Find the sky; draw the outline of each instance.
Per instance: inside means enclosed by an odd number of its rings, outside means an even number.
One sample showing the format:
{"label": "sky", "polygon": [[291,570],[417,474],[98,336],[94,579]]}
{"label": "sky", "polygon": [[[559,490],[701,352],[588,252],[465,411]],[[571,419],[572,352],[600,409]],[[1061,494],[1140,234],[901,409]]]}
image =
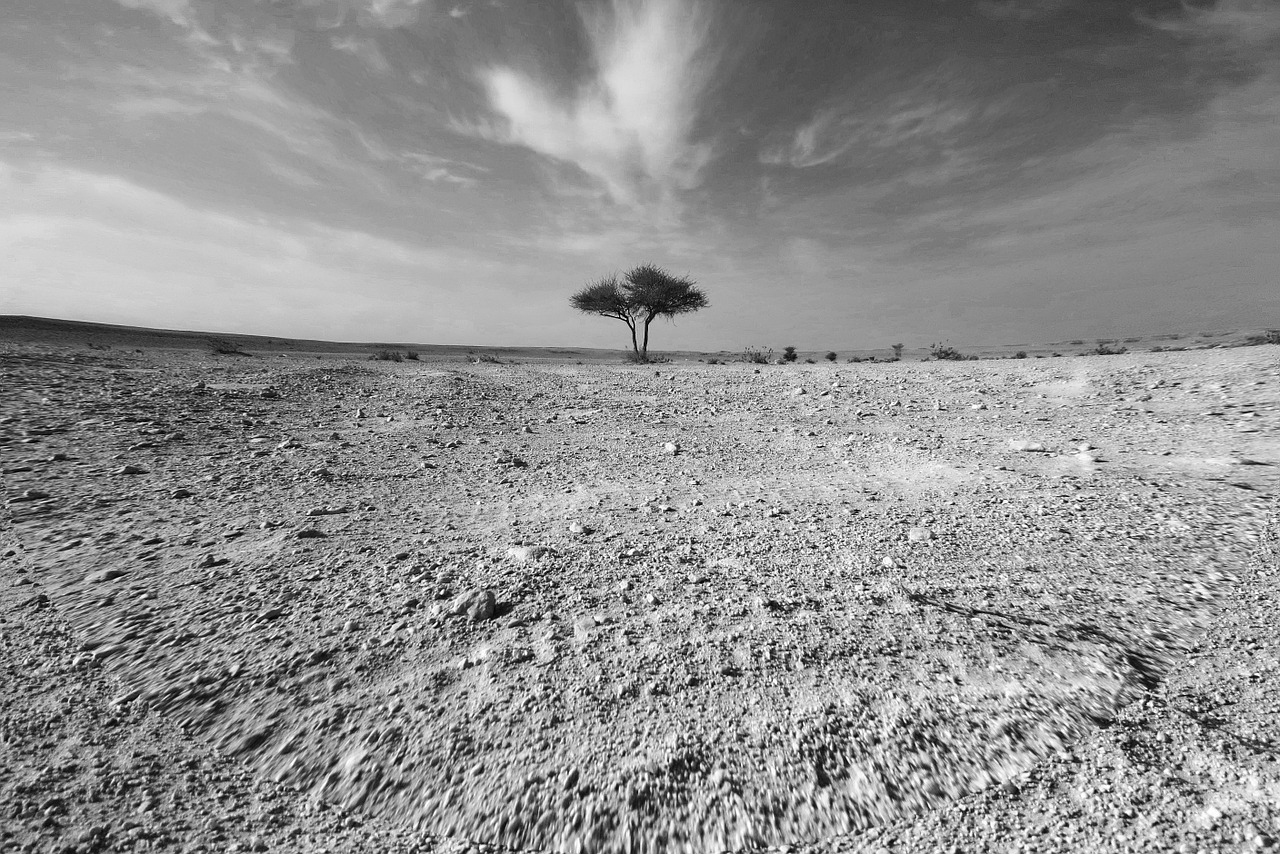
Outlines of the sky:
{"label": "sky", "polygon": [[0,312],[171,328],[341,340],[483,345],[624,347],[623,324],[572,312],[568,296],[593,280],[646,262],[694,279],[710,297],[708,309],[653,326],[653,347],[712,351],[792,344],[808,350],[958,343],[1009,343],[1280,326],[1280,0],[487,0],[5,0],[0,39]]}

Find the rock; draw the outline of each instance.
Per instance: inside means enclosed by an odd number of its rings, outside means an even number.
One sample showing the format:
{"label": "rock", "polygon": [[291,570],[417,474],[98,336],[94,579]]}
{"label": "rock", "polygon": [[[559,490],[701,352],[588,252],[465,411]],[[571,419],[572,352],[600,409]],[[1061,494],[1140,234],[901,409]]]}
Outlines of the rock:
{"label": "rock", "polygon": [[933,532],[928,528],[916,526],[909,529],[906,535],[910,543],[920,543],[933,539]]}
{"label": "rock", "polygon": [[801,387],[795,387],[790,392],[790,396],[795,397],[806,395],[807,391]]}
{"label": "rock", "polygon": [[591,529],[579,522],[575,521],[570,523],[568,527],[570,533],[581,535],[590,533]]}
{"label": "rock", "polygon": [[146,469],[132,464],[126,464],[113,472],[114,474],[121,475],[136,475],[148,473]]}
{"label": "rock", "polygon": [[170,493],[171,499],[179,500],[191,497],[193,493],[191,491],[184,488],[179,488]]}
{"label": "rock", "polygon": [[471,623],[492,619],[496,612],[496,600],[492,591],[475,589],[464,593],[458,596],[450,606],[447,613],[452,616],[466,616]]}
{"label": "rock", "polygon": [[524,563],[541,558],[551,552],[549,548],[542,546],[516,546],[508,549],[505,555],[510,559],[518,563]]}
{"label": "rock", "polygon": [[1012,450],[1020,452],[1043,452],[1046,450],[1044,444],[1023,439],[1010,441],[1009,445]]}
{"label": "rock", "polygon": [[296,538],[301,539],[323,538],[327,536],[324,532],[314,528],[305,528],[298,531],[295,535]]}
{"label": "rock", "polygon": [[86,583],[94,584],[114,580],[127,574],[122,570],[113,568],[95,571],[87,575],[84,579]]}
{"label": "rock", "polygon": [[45,499],[50,497],[49,493],[40,490],[32,489],[25,490],[19,497],[10,500],[11,502],[26,501],[32,501]]}
{"label": "rock", "polygon": [[672,442],[666,442],[663,447],[664,453],[671,455],[677,455],[681,450],[679,444]]}

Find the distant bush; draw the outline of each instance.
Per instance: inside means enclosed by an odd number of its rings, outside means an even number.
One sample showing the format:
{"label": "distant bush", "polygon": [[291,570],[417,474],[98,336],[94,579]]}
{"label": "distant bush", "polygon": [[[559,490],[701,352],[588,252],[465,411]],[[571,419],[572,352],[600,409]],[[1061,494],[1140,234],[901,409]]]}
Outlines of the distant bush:
{"label": "distant bush", "polygon": [[494,364],[503,364],[502,360],[495,355],[487,353],[480,353],[468,352],[468,360],[473,364],[479,364],[483,363]]}
{"label": "distant bush", "polygon": [[937,360],[961,361],[970,360],[977,360],[977,356],[964,354],[952,346],[941,343],[936,343],[931,346],[930,351],[931,357]]}
{"label": "distant bush", "polygon": [[375,352],[369,356],[370,360],[383,361],[390,361],[399,363],[403,361],[403,355],[399,351],[383,349]]}
{"label": "distant bush", "polygon": [[1131,337],[1123,339],[1125,343],[1137,343],[1141,341],[1141,337]]}
{"label": "distant bush", "polygon": [[811,359],[812,358],[808,358],[804,360],[806,364],[816,364],[815,360]]}
{"label": "distant bush", "polygon": [[1093,350],[1088,352],[1091,355],[1119,355],[1127,352],[1127,348],[1112,341],[1100,339],[1097,343],[1097,345]]}
{"label": "distant bush", "polygon": [[782,358],[784,362],[795,362],[797,359],[796,347],[792,346],[785,346]]}
{"label": "distant bush", "polygon": [[1085,344],[1084,343],[1083,339],[1078,339],[1068,342],[1071,344],[1076,346]]}
{"label": "distant bush", "polygon": [[766,350],[750,347],[746,347],[743,352],[742,360],[748,363],[759,364],[769,364],[773,358],[773,352],[772,347]]}
{"label": "distant bush", "polygon": [[405,353],[404,358],[407,360],[418,361],[420,358],[419,352],[411,350]]}
{"label": "distant bush", "polygon": [[895,360],[900,360],[905,345],[901,343],[895,343],[890,345]]}
{"label": "distant bush", "polygon": [[225,339],[219,338],[208,338],[207,342],[212,353],[219,355],[249,356],[252,355],[244,351],[237,345]]}
{"label": "distant bush", "polygon": [[1026,351],[1021,350],[1016,352],[1013,356],[1014,359],[1025,359],[1028,357]]}
{"label": "distant bush", "polygon": [[721,360],[717,358],[711,358],[705,361],[708,364],[715,365],[722,364]]}
{"label": "distant bush", "polygon": [[1245,340],[1245,344],[1249,346],[1254,346],[1272,344],[1280,344],[1280,330],[1268,330],[1264,333],[1260,334],[1251,335]]}
{"label": "distant bush", "polygon": [[824,356],[827,361],[833,362],[837,361],[838,357],[838,353],[831,351]]}

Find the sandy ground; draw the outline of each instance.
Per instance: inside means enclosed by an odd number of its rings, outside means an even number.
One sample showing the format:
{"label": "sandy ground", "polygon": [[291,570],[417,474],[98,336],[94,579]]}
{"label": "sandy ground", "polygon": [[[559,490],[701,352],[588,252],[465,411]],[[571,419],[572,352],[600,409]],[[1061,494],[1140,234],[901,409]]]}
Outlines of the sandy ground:
{"label": "sandy ground", "polygon": [[389,363],[301,355],[252,357],[24,341],[0,344],[0,448],[5,502],[0,564],[0,851],[726,851],[1248,851],[1274,848],[1280,838],[1276,506],[1280,475],[1280,347],[956,363],[733,365],[470,364],[461,360]]}

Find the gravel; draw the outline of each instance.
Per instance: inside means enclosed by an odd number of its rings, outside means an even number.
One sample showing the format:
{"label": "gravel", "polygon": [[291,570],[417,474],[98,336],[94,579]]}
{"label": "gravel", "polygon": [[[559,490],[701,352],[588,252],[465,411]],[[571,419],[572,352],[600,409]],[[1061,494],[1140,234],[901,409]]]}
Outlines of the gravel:
{"label": "gravel", "polygon": [[659,376],[636,367],[236,359],[170,351],[101,353],[65,345],[4,344],[0,444],[5,473],[0,711],[0,851],[213,850],[898,851],[1267,850],[1280,823],[1277,714],[1276,497],[1280,482],[1276,348],[952,364],[735,366],[671,363]]}

